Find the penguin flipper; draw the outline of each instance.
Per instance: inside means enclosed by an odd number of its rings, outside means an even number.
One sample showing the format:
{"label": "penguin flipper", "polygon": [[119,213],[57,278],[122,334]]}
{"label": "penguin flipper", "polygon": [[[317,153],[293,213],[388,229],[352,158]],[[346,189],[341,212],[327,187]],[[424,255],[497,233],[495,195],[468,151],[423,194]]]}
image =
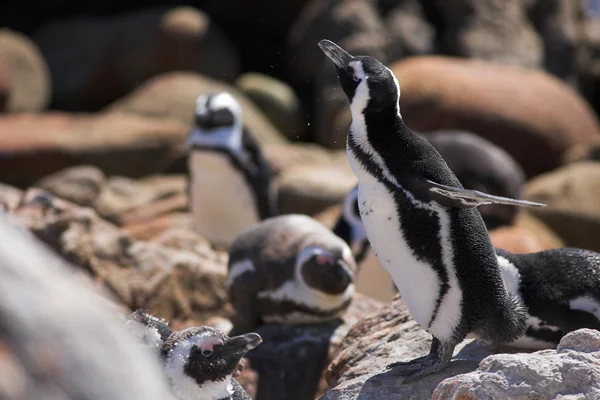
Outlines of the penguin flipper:
{"label": "penguin flipper", "polygon": [[513,199],[505,197],[487,194],[479,191],[453,187],[440,184],[427,180],[426,183],[427,188],[434,200],[444,206],[452,208],[467,208],[476,207],[481,205],[494,204],[498,204],[518,206],[539,207],[546,207],[545,204],[522,200]]}

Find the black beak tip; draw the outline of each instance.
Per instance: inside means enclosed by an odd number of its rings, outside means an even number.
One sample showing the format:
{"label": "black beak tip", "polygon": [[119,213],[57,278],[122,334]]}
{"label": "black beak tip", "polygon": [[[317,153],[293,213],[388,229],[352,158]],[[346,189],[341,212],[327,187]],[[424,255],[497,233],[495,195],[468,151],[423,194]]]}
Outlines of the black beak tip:
{"label": "black beak tip", "polygon": [[245,335],[244,335],[246,339],[247,342],[246,347],[247,347],[249,351],[255,348],[263,342],[262,338],[259,334],[255,333],[249,333]]}

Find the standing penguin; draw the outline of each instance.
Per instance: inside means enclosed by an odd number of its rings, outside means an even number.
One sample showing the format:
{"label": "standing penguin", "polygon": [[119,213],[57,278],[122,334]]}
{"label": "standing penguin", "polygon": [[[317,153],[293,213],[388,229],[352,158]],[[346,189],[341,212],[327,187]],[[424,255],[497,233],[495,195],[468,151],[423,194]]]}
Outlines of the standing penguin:
{"label": "standing penguin", "polygon": [[236,313],[233,319],[234,331],[239,334],[251,331],[262,323],[282,323],[291,324],[314,323],[332,320],[340,316],[350,304],[354,291],[355,262],[347,245],[326,227],[309,216],[296,214],[289,214],[268,219],[251,227],[239,235],[232,245],[229,254],[228,288],[230,300]]}
{"label": "standing penguin", "polygon": [[239,232],[252,224],[276,214],[276,207],[271,188],[271,169],[264,157],[258,144],[243,126],[242,121],[241,107],[234,97],[225,92],[199,96],[196,103],[195,125],[187,140],[189,151],[188,159],[190,203],[194,229],[215,245],[227,247]]}
{"label": "standing penguin", "polygon": [[430,354],[416,359],[390,365],[394,372],[405,377],[404,382],[411,382],[441,370],[449,364],[455,347],[472,332],[493,343],[507,343],[517,338],[525,331],[527,312],[519,299],[508,293],[503,283],[495,252],[477,206],[484,204],[534,205],[540,204],[499,197],[464,189],[438,152],[423,138],[410,130],[404,123],[399,110],[400,86],[391,71],[376,59],[366,56],[353,56],[332,42],[324,39],[318,45],[335,65],[341,86],[350,102],[352,121],[347,137],[347,153],[351,168],[359,180],[358,189],[359,208],[368,238],[379,260],[392,277],[408,310],[416,321],[433,336]]}
{"label": "standing penguin", "polygon": [[256,332],[231,338],[215,328],[206,326],[192,327],[177,331],[172,331],[166,320],[154,316],[140,308],[130,315],[125,322],[131,332],[139,340],[141,345],[150,347],[163,360],[165,373],[171,384],[174,394],[181,400],[247,400],[251,398],[234,378],[241,371],[240,361],[247,352],[257,347],[263,341]]}
{"label": "standing penguin", "polygon": [[523,336],[507,345],[515,347],[533,349],[555,348],[564,335],[576,329],[589,328],[600,330],[600,254],[592,251],[574,248],[561,248],[526,254],[514,254],[501,249],[496,249],[499,265],[508,291],[522,300],[527,307],[529,316],[527,329]]}

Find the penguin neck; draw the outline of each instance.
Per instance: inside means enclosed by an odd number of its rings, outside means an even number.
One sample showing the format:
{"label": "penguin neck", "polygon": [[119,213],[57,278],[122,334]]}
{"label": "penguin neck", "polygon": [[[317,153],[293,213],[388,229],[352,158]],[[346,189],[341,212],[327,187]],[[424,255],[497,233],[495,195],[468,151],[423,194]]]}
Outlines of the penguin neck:
{"label": "penguin neck", "polygon": [[352,112],[352,123],[350,131],[354,138],[360,142],[371,140],[377,136],[381,136],[385,137],[388,143],[393,142],[407,138],[411,133],[404,123],[397,105],[391,105],[375,111],[371,111],[366,108]]}

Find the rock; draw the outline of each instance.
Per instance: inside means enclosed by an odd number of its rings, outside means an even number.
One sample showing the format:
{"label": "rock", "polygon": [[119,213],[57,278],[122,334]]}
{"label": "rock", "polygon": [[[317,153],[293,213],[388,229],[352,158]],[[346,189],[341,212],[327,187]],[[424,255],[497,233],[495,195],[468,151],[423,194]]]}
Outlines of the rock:
{"label": "rock", "polygon": [[[512,66],[495,65],[487,62],[440,57],[424,56],[398,62],[391,66],[400,84],[402,92],[400,100],[402,114],[407,125],[416,131],[426,132],[441,129],[454,129],[470,131],[483,137],[507,151],[523,168],[528,178],[553,169],[560,165],[562,154],[574,144],[586,144],[596,140],[598,133],[598,120],[588,105],[571,89],[563,83],[540,71],[528,70]],[[477,93],[477,101],[473,101],[473,93]],[[541,98],[549,100],[540,103]]]}
{"label": "rock", "polygon": [[577,47],[581,45],[578,31],[583,23],[581,1],[557,0],[535,0],[526,2],[526,11],[530,18],[531,22],[543,41],[543,49],[544,57],[543,66],[546,71],[564,80],[572,80],[576,71]]}
{"label": "rock", "polygon": [[121,228],[137,240],[149,240],[154,238],[162,233],[171,229],[192,229],[192,218],[189,213],[175,212],[172,213],[164,214],[146,221],[142,221],[126,224]]}
{"label": "rock", "polygon": [[342,159],[347,159],[346,151],[331,151],[326,149],[321,146],[311,143],[286,143],[284,144],[272,144],[264,147],[263,152],[271,167],[274,175],[280,175],[282,171],[290,168],[293,166],[301,164],[306,165],[328,165],[333,162],[338,163],[342,163]]}
{"label": "rock", "polygon": [[256,104],[275,127],[288,139],[292,141],[306,140],[307,126],[302,107],[300,101],[292,89],[285,83],[269,76],[256,73],[246,73],[238,77],[235,83],[239,90]]}
{"label": "rock", "polygon": [[39,115],[10,115],[0,119],[0,153],[4,155],[0,160],[0,181],[22,187],[27,187],[42,177],[70,166],[86,164],[97,167],[107,175],[117,174],[134,177],[142,176],[163,171],[171,161],[173,149],[184,142],[187,132],[186,127],[176,121],[115,113],[105,114],[84,114],[74,115],[56,112]]}
{"label": "rock", "polygon": [[405,0],[400,2],[394,2],[394,7],[386,13],[383,21],[390,40],[387,53],[389,60],[394,61],[403,58],[417,55],[434,54],[436,51],[435,45],[436,35],[436,28],[426,19],[423,3],[418,0]]}
{"label": "rock", "polygon": [[256,393],[258,399],[267,399],[312,400],[322,393],[326,387],[322,380],[322,372],[337,351],[341,342],[349,327],[356,321],[373,312],[380,307],[381,303],[360,295],[356,295],[344,317],[345,323],[339,320],[317,325],[263,325],[256,329],[263,339],[263,344],[247,354],[253,370],[257,371],[260,377]]}
{"label": "rock", "polygon": [[436,8],[439,25],[444,28],[440,35],[443,39],[443,53],[469,58],[476,58],[490,60],[497,62],[534,68],[541,67],[543,60],[543,43],[528,20],[526,11],[523,6],[523,2],[519,0],[505,0],[501,4],[493,0],[435,0]]}
{"label": "rock", "polygon": [[228,318],[232,312],[227,297],[226,286],[226,266],[223,256],[203,248],[200,241],[198,247],[184,249],[175,245],[178,241],[173,239],[169,245],[156,241],[149,242],[135,241],[126,233],[98,216],[92,209],[79,207],[72,203],[59,199],[40,189],[31,189],[26,192],[21,205],[14,211],[14,215],[39,238],[65,258],[89,273],[98,285],[106,286],[120,301],[131,309],[144,308],[171,321],[175,325],[191,321],[199,325],[211,316],[218,315]]}
{"label": "rock", "polygon": [[600,243],[597,239],[600,234],[600,205],[594,200],[600,192],[600,163],[587,161],[571,164],[531,180],[526,186],[525,198],[547,204],[546,208],[538,210],[530,209],[531,213],[537,217],[552,229],[564,242],[566,246],[584,248],[600,252]]}
{"label": "rock", "polygon": [[102,171],[94,166],[85,165],[68,168],[47,176],[34,183],[33,186],[43,189],[53,194],[58,197],[69,201],[81,206],[93,207],[104,186],[106,183],[106,179]]}
{"label": "rock", "polygon": [[157,74],[177,70],[191,70],[221,79],[232,80],[239,70],[239,60],[234,48],[203,12],[191,7],[148,7],[108,17],[76,16],[53,20],[33,33],[33,38],[40,48],[48,63],[54,85],[53,105],[63,110],[84,111],[95,110],[128,93],[142,82]]}
{"label": "rock", "polygon": [[140,180],[136,180],[121,176],[114,176],[109,178],[104,189],[97,200],[95,208],[102,217],[120,225],[137,222],[174,211],[187,211],[187,177],[182,175],[154,175]]}
{"label": "rock", "polygon": [[0,30],[0,97],[5,99],[0,99],[0,111],[13,112],[38,112],[46,108],[50,100],[51,92],[51,82],[47,65],[35,44],[24,35],[6,28]]}
{"label": "rock", "polygon": [[83,398],[91,400],[112,399],[144,399],[153,400],[174,398],[160,366],[156,359],[138,347],[112,309],[107,307],[105,297],[111,297],[106,293],[102,293],[73,275],[73,270],[21,227],[13,224],[0,214],[0,234],[3,239],[0,244],[0,342],[0,392],[5,400],[54,398],[52,399],[70,399]]}
{"label": "rock", "polygon": [[528,213],[521,213],[515,222],[513,226],[504,226],[490,231],[490,237],[494,246],[508,251],[512,253],[530,253],[542,251],[550,249],[564,247],[563,241],[543,223],[535,217]]}
{"label": "rock", "polygon": [[320,399],[326,400],[339,399],[350,400],[359,399],[363,400],[378,399],[407,399],[422,400],[429,399],[439,382],[450,376],[471,371],[477,368],[479,361],[491,353],[483,341],[475,340],[465,340],[455,350],[455,359],[450,366],[438,373],[424,378],[412,384],[403,384],[402,378],[385,371],[387,365],[394,362],[408,360],[428,353],[432,338],[414,322],[400,299],[396,299],[378,311],[357,323],[348,331],[341,345],[341,349],[328,368],[325,377],[330,388]]}
{"label": "rock", "polygon": [[[154,117],[168,117],[182,122],[187,128],[186,134],[193,127],[196,100],[199,95],[204,93],[226,91],[233,95],[240,104],[243,115],[243,124],[261,145],[285,143],[285,139],[252,102],[231,85],[204,77],[198,74],[181,72],[173,72],[152,78],[131,93],[107,107],[107,111],[116,111]],[[183,148],[178,155],[187,154]]]}
{"label": "rock", "polygon": [[556,350],[546,350],[528,354],[503,354],[493,355],[484,359],[476,371],[463,375],[454,376],[442,382],[434,392],[432,399],[437,400],[456,398],[464,399],[507,398],[518,400],[541,399],[591,399],[600,397],[600,331],[589,329],[581,329],[564,336]]}
{"label": "rock", "polygon": [[357,184],[357,179],[350,169],[346,161],[345,165],[341,164],[326,166],[297,165],[284,171],[278,179],[278,192],[277,199],[280,214],[298,213],[312,215],[322,211],[326,208],[341,202],[349,190]]}
{"label": "rock", "polygon": [[11,211],[17,207],[21,201],[23,195],[23,191],[15,187],[1,183],[0,184],[0,209],[5,208],[3,209],[7,211]]}

